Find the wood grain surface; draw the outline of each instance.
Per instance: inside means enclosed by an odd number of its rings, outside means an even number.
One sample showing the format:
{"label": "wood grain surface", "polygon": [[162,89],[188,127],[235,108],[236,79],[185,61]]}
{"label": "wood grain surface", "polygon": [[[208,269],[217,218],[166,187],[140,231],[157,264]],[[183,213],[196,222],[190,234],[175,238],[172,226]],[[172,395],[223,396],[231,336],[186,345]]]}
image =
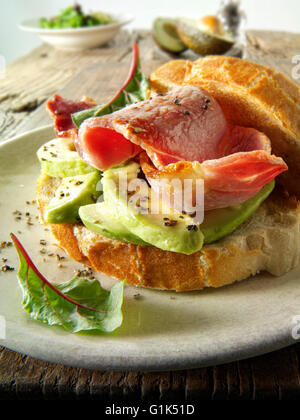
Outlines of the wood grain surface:
{"label": "wood grain surface", "polygon": [[22,355],[0,347],[0,400],[13,399],[43,399],[47,400],[56,399],[98,399],[104,401],[128,401],[145,402],[158,401],[162,402],[179,401],[224,400],[295,400],[300,398],[300,380],[299,369],[300,343],[289,348],[256,358],[213,367],[182,371],[153,373],[135,372],[108,372],[74,368],[41,361]]}
{"label": "wood grain surface", "polygon": [[[138,402],[163,401],[239,400],[259,400],[300,399],[300,343],[293,346],[261,357],[214,367],[174,372],[151,373],[137,372],[105,372],[80,369],[44,362],[0,347],[0,400],[13,399],[92,399],[104,401],[133,401]],[[124,31],[114,41],[103,48],[74,53],[57,51],[47,45],[43,45],[8,66],[5,79],[0,81],[0,141],[51,122],[45,111],[44,103],[47,98],[56,92],[73,99],[78,99],[83,95],[88,95],[101,102],[110,98],[127,74],[131,51],[131,45],[134,40],[139,42],[143,70],[147,74],[173,57],[159,50],[147,31],[138,31],[131,34]],[[291,59],[296,55],[300,55],[300,34],[258,31],[248,31],[244,54],[245,58],[271,66],[291,77],[294,65]]]}

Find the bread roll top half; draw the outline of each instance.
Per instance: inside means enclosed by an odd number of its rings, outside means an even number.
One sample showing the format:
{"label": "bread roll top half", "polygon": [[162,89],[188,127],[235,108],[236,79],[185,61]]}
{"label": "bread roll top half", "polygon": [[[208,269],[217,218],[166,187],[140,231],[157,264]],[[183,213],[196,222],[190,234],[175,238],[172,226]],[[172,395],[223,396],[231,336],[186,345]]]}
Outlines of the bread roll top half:
{"label": "bread roll top half", "polygon": [[209,56],[193,62],[185,60],[177,60],[171,61],[154,71],[150,77],[152,91],[163,93],[176,86],[189,84],[198,86],[210,93],[219,103],[228,121],[233,124],[241,126],[254,128],[264,133],[270,138],[272,145],[272,153],[283,158],[289,167],[288,171],[278,177],[278,182],[283,185],[290,195],[295,195],[300,199],[300,88],[281,73],[267,67],[238,58],[215,56]]}

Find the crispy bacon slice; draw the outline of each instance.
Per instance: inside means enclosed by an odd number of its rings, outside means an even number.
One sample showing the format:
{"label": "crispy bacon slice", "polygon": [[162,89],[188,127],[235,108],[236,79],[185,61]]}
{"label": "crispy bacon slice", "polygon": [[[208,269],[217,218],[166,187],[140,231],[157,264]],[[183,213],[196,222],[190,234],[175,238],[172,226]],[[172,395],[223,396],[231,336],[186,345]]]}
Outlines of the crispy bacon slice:
{"label": "crispy bacon slice", "polygon": [[79,102],[75,102],[67,100],[56,94],[52,99],[48,100],[46,104],[46,108],[54,120],[54,126],[56,133],[57,137],[69,137],[72,130],[76,129],[76,127],[72,120],[71,115],[76,112],[83,110],[88,109],[96,105],[96,103],[91,98],[85,97]]}
{"label": "crispy bacon slice", "polygon": [[[189,211],[192,207],[196,211],[201,210],[196,207],[195,190],[195,182],[193,184],[194,188],[192,197],[182,197],[173,185],[171,180],[178,179],[182,182],[180,186],[184,186],[184,180],[188,179],[194,181],[201,179],[204,181],[204,195],[205,199],[204,204],[205,210],[209,210],[237,205],[247,200],[255,195],[268,183],[281,173],[287,170],[287,166],[283,160],[264,151],[241,152],[237,153],[219,159],[206,161],[202,163],[196,162],[180,162],[171,164],[160,170],[155,167],[145,152],[140,155],[140,161],[142,169],[148,181],[153,189],[158,193],[165,193],[165,196],[170,196],[170,203],[172,207]],[[176,201],[176,197],[181,197],[180,202]],[[192,201],[181,202],[185,199]]]}

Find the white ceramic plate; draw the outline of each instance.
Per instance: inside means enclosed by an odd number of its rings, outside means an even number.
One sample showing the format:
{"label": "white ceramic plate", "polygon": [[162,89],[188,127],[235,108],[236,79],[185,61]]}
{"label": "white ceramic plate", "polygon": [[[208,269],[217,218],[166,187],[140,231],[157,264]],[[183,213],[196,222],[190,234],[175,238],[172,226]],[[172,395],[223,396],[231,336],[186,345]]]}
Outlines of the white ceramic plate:
{"label": "white ceramic plate", "polygon": [[[300,267],[282,278],[276,278],[269,275],[261,275],[232,286],[216,290],[178,294],[169,292],[153,291],[126,286],[124,305],[124,324],[112,334],[88,335],[72,335],[60,328],[47,326],[31,320],[21,306],[21,293],[17,284],[16,271],[0,273],[0,320],[6,320],[6,338],[0,339],[0,344],[17,351],[45,360],[85,368],[128,370],[167,370],[191,368],[222,363],[257,355],[287,346],[295,342],[292,336],[293,318],[300,315]],[[20,136],[0,145],[0,241],[9,240],[9,232],[14,232],[20,239],[42,272],[49,280],[62,281],[70,279],[79,265],[69,260],[62,260],[64,268],[59,269],[57,259],[40,254],[40,239],[47,239],[47,252],[59,252],[53,245],[54,240],[36,220],[37,210],[35,206],[25,204],[35,198],[35,181],[39,174],[39,164],[34,154],[40,145],[53,137],[52,127],[45,127]],[[35,226],[28,226],[24,220],[17,221],[12,213],[16,210],[29,211]],[[0,258],[8,258],[7,264],[18,267],[15,249],[1,250]],[[105,286],[110,287],[114,281],[103,275],[97,276]]]}
{"label": "white ceramic plate", "polygon": [[19,26],[20,29],[38,34],[43,41],[54,46],[54,47],[65,50],[80,50],[82,49],[98,47],[105,44],[115,36],[122,26],[126,25],[134,19],[132,15],[128,14],[111,15],[117,22],[112,24],[70,29],[69,28],[63,29],[46,29],[40,27],[39,19],[30,19],[22,22]]}

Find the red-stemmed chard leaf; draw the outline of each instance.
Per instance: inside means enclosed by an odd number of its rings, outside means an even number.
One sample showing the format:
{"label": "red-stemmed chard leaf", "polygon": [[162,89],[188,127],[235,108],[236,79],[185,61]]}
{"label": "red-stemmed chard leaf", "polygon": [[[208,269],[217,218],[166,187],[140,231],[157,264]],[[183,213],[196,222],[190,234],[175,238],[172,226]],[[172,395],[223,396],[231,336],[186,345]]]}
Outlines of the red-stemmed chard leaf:
{"label": "red-stemmed chard leaf", "polygon": [[119,327],[122,323],[123,318],[121,308],[122,308],[124,287],[125,282],[118,282],[108,291],[102,288],[98,280],[89,280],[76,277],[67,282],[59,284],[49,282],[39,271],[18,239],[14,234],[10,234],[19,257],[20,265],[18,276],[19,283],[23,294],[23,299],[22,303],[23,307],[29,314],[32,319],[40,321],[49,325],[58,325],[73,333],[92,330],[106,332],[110,332]]}
{"label": "red-stemmed chard leaf", "polygon": [[146,77],[140,70],[139,50],[138,46],[135,42],[133,45],[133,57],[129,73],[127,78],[120,90],[119,90],[108,104],[102,104],[95,107],[77,112],[72,115],[72,119],[75,125],[79,128],[83,121],[89,118],[106,115],[123,108],[127,105],[147,99],[149,92],[149,83]]}

